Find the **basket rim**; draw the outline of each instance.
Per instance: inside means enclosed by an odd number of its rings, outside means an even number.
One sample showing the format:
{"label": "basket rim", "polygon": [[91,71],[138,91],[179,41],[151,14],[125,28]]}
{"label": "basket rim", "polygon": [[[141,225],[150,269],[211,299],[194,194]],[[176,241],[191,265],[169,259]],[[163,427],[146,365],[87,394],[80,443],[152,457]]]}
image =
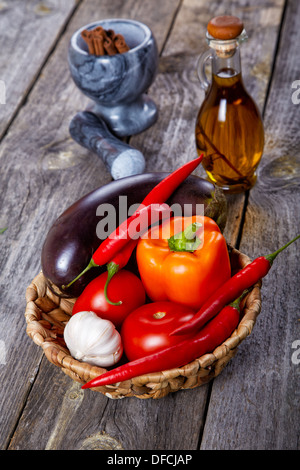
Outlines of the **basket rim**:
{"label": "basket rim", "polygon": [[[61,298],[52,291],[41,270],[34,278],[26,290],[26,307],[25,311],[26,327],[26,332],[33,342],[42,348],[48,360],[60,368],[74,380],[82,384],[104,373],[107,369],[76,360],[70,354],[63,340],[63,329],[71,314],[72,308],[76,298]],[[257,318],[261,310],[261,281],[252,286],[253,288],[245,298],[241,309],[242,317],[237,327],[230,337],[210,353],[205,354],[186,365],[178,368],[137,376],[125,382],[121,382],[103,387],[94,388],[93,390],[102,392],[109,397],[114,398],[113,393],[116,392],[116,398],[123,396],[129,396],[128,392],[129,388],[149,387],[154,389],[169,381],[176,380],[181,377],[194,377],[198,374],[202,375],[205,383],[211,374],[214,378],[217,374],[213,374],[213,368],[216,363],[220,363],[223,369],[222,363],[227,356],[233,356],[238,346],[245,338],[251,334]],[[238,259],[240,263],[240,268],[250,263],[251,259],[246,255],[229,245],[229,255]],[[189,386],[184,386],[177,389],[188,388],[194,388]],[[134,396],[141,396],[140,392]],[[60,320],[55,320],[57,315]]]}

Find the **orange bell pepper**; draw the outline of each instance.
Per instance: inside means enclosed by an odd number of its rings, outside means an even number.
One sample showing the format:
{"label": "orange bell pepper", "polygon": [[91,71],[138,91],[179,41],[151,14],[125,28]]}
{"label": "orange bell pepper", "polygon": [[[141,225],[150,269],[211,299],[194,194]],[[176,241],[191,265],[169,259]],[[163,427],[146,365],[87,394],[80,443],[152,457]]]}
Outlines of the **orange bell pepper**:
{"label": "orange bell pepper", "polygon": [[191,217],[175,217],[165,220],[161,225],[150,228],[138,242],[136,255],[139,272],[146,291],[149,298],[153,301],[167,300],[184,304],[197,309],[226,281],[231,277],[231,267],[226,242],[218,226],[211,218],[204,216],[193,216]]}

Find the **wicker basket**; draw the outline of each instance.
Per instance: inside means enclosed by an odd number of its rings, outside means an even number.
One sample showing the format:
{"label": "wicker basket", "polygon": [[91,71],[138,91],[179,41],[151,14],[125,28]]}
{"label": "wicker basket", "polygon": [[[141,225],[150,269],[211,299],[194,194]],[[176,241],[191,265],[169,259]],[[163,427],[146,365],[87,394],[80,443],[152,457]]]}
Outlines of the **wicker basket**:
{"label": "wicker basket", "polygon": [[[144,375],[116,384],[92,389],[114,399],[135,396],[139,398],[161,398],[175,391],[194,388],[206,383],[219,374],[236,352],[238,346],[251,332],[261,309],[260,283],[258,283],[243,301],[242,320],[231,336],[211,353],[204,355],[183,367],[151,374]],[[64,327],[70,317],[75,299],[69,299],[59,298],[50,290],[42,273],[38,273],[26,291],[26,309],[25,314],[27,326],[27,333],[34,342],[42,348],[48,360],[55,365],[60,367],[69,376],[74,380],[83,384],[105,372],[105,369],[82,362],[72,358],[65,344],[63,334]],[[233,273],[245,266],[251,261],[246,255],[233,248],[229,248],[231,263]]]}

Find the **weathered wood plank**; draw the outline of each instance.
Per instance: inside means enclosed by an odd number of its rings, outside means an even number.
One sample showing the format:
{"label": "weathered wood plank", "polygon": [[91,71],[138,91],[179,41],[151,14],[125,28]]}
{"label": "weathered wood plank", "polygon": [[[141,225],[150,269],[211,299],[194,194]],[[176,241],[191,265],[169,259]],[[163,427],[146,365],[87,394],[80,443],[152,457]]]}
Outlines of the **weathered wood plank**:
{"label": "weathered wood plank", "polygon": [[43,65],[54,46],[67,21],[76,7],[76,0],[69,0],[62,2],[55,0],[42,2],[35,0],[27,3],[21,0],[12,0],[0,3],[0,58],[1,62],[0,83],[0,139],[24,101]]}
{"label": "weathered wood plank", "polygon": [[[160,449],[196,449],[203,422],[204,408],[207,396],[207,387],[191,391],[177,393],[160,401],[141,401],[136,399],[113,401],[91,391],[81,394],[80,388],[43,358],[40,365],[41,353],[24,334],[24,305],[20,304],[25,288],[39,269],[39,252],[48,227],[61,211],[77,198],[110,179],[101,162],[71,141],[68,135],[68,124],[74,112],[85,106],[86,101],[70,80],[66,62],[67,43],[71,33],[81,25],[94,20],[97,2],[85,2],[79,10],[32,92],[26,106],[21,111],[3,142],[1,155],[1,194],[2,220],[10,226],[1,239],[1,304],[6,316],[2,327],[9,333],[5,339],[7,357],[11,360],[0,369],[1,409],[5,410],[1,418],[1,446],[6,447],[24,402],[25,407],[9,449],[70,449],[89,448]],[[211,16],[223,12],[216,2],[207,3],[189,0],[183,4],[161,61],[161,71],[150,93],[160,105],[160,122],[140,137],[132,139],[146,155],[149,169],[172,169],[191,157],[192,152],[195,112],[203,96],[199,90],[194,68],[199,44],[203,44],[205,25]],[[101,16],[134,17],[150,25],[161,47],[164,43],[178,5],[171,1],[152,3],[129,0],[125,2],[101,2]],[[265,28],[260,40],[268,38],[269,66],[264,69],[266,83],[260,85],[265,93],[278,24]],[[179,32],[185,27],[187,45],[177,52],[175,47]],[[251,25],[255,24],[257,9],[249,7],[246,11]],[[235,234],[237,221],[234,213],[231,229]],[[35,379],[28,399],[29,383]],[[231,8],[229,1],[223,3],[223,7]],[[277,7],[280,13],[282,3],[278,2]],[[256,63],[256,52],[251,60]],[[39,366],[39,374],[34,370]]]}
{"label": "weathered wood plank", "polygon": [[[119,400],[111,400],[96,392],[84,393],[79,384],[72,381],[54,367],[49,367],[44,360],[39,373],[38,380],[30,394],[22,417],[8,449],[63,450],[149,450],[153,449],[162,450],[183,449],[188,450],[196,448],[199,436],[199,427],[203,426],[203,417],[206,400],[207,388],[177,393],[165,400],[140,400],[135,398]],[[192,405],[190,410],[186,408],[186,400]],[[42,416],[47,416],[47,422],[41,420]]]}
{"label": "weathered wood plank", "polygon": [[[1,226],[9,226],[1,239],[1,292],[2,320],[1,340],[4,347],[3,359],[0,370],[1,378],[1,447],[6,448],[37,373],[42,355],[40,350],[26,337],[24,319],[25,289],[40,268],[40,250],[46,234],[53,220],[76,199],[98,186],[110,181],[110,176],[96,156],[90,154],[72,141],[69,136],[68,125],[73,114],[86,106],[87,101],[72,82],[67,66],[67,48],[71,34],[82,25],[95,20],[95,15],[103,17],[133,17],[149,24],[153,30],[160,48],[164,42],[178,4],[172,1],[164,2],[158,10],[152,4],[139,1],[102,2],[100,12],[98,1],[82,3],[63,39],[45,67],[25,106],[20,111],[1,146],[1,194],[0,198],[1,214]],[[39,443],[27,442],[25,433],[20,440],[25,448],[37,445],[41,448],[54,446],[56,442],[53,429],[58,415],[65,416],[53,399],[57,384],[54,380],[53,388],[39,388],[38,383],[44,375],[40,373],[31,393],[30,406],[24,420],[20,422],[19,429],[25,430],[33,418],[32,407],[35,399],[40,407],[39,397],[42,389],[45,402],[49,399],[49,429],[44,421],[38,420],[34,435],[44,436]],[[61,375],[60,371],[43,359],[41,368],[50,369],[52,374],[70,385],[70,379]],[[107,406],[107,400],[100,395],[90,394],[89,401]],[[85,414],[89,421],[89,407],[84,413],[81,409],[76,418],[77,426]],[[20,448],[18,439],[14,439],[14,448]],[[56,408],[52,422],[50,408]]]}
{"label": "weathered wood plank", "polygon": [[[262,294],[263,298],[262,312],[252,334],[242,346],[228,372],[215,383],[212,395],[201,448],[244,449],[299,450],[300,419],[299,406],[299,341],[300,335],[299,312],[299,283],[300,279],[299,262],[299,241],[276,259],[270,272],[263,282]],[[273,252],[300,232],[299,198],[300,194],[300,164],[299,127],[300,105],[292,102],[292,84],[298,77],[300,29],[300,2],[290,0],[287,6],[274,73],[265,113],[266,145],[263,159],[258,172],[258,184],[251,190],[244,226],[241,248],[253,257]],[[220,422],[227,424],[226,428],[219,426]],[[222,395],[222,404],[218,399]]]}
{"label": "weathered wood plank", "polygon": [[[173,28],[172,33],[164,50],[160,63],[160,72],[154,84],[151,88],[151,95],[159,106],[159,117],[158,122],[143,134],[133,137],[131,142],[147,156],[147,170],[160,170],[180,165],[181,161],[186,161],[196,156],[196,150],[194,133],[197,113],[204,98],[204,93],[200,86],[196,70],[198,56],[207,49],[205,38],[207,24],[211,17],[224,14],[233,14],[241,17],[245,25],[249,39],[241,48],[243,75],[245,84],[261,110],[263,109],[276,46],[276,41],[284,0],[277,0],[271,3],[257,1],[245,2],[204,2],[196,0],[185,0]],[[238,237],[245,199],[244,195],[228,196],[229,206],[229,215],[227,228],[225,234],[230,243],[235,244]],[[194,173],[204,176],[204,170],[200,168]]]}

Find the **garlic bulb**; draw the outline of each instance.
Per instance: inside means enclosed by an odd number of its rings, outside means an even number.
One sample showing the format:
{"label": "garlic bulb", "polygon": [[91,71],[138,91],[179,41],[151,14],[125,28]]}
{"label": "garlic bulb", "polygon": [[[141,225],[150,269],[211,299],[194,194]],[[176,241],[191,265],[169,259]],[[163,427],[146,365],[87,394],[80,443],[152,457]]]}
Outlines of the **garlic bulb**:
{"label": "garlic bulb", "polygon": [[72,357],[81,361],[102,367],[108,367],[118,362],[122,355],[123,351],[121,336],[111,321],[98,317],[93,311],[81,311],[72,316],[66,325],[64,332],[64,339]]}

